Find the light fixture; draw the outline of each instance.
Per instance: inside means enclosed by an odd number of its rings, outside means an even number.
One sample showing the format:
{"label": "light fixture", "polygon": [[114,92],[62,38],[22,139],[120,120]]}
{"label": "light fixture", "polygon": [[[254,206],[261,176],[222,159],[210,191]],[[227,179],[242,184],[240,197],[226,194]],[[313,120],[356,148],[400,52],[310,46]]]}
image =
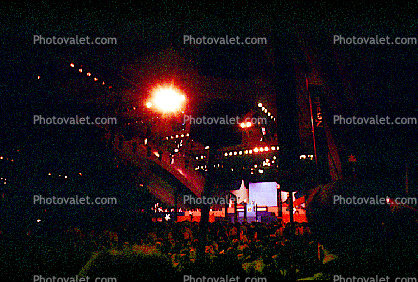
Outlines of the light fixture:
{"label": "light fixture", "polygon": [[154,98],[153,99],[156,106],[158,108],[163,112],[174,112],[180,109],[182,105],[186,98],[185,95],[181,94],[179,90],[175,89],[172,85],[168,86],[162,86],[160,85],[153,90],[154,94]]}

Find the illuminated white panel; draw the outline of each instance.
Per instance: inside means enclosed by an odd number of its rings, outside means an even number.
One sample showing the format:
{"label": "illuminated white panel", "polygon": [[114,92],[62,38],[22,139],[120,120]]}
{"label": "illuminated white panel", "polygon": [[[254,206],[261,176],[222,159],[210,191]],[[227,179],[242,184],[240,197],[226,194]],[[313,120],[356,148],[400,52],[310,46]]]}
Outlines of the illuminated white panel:
{"label": "illuminated white panel", "polygon": [[255,202],[260,206],[277,206],[277,183],[275,182],[261,182],[257,183],[249,183],[249,198],[250,202],[254,201]]}

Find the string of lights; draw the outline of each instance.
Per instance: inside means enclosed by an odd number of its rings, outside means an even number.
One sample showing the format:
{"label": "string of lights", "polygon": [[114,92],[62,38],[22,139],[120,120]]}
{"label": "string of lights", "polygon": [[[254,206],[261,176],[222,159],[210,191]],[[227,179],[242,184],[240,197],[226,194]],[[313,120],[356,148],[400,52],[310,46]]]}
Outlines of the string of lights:
{"label": "string of lights", "polygon": [[270,111],[265,107],[264,107],[262,103],[258,103],[257,105],[260,110],[268,116],[271,120],[276,121],[276,119]]}
{"label": "string of lights", "polygon": [[[96,77],[98,76],[93,76],[91,72],[89,71],[84,70],[86,74],[86,76],[91,77],[93,77],[93,81],[98,82],[100,83],[99,80],[100,79]],[[77,68],[79,73],[83,73],[83,65],[79,65]],[[69,64],[71,68],[76,68],[76,65],[73,62]],[[104,80],[101,80],[101,84],[101,85],[105,86],[106,84]],[[107,87],[110,89],[112,89],[112,86],[110,85]],[[38,79],[40,78],[38,75]]]}

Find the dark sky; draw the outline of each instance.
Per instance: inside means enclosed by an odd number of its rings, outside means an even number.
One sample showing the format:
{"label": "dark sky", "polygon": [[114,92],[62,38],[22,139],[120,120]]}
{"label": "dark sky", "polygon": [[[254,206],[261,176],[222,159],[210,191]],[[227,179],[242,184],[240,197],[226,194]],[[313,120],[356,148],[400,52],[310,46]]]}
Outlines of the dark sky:
{"label": "dark sky", "polygon": [[[81,93],[91,87],[67,72],[69,61],[82,62],[115,86],[116,91],[129,87],[129,80],[124,77],[123,69],[148,53],[172,47],[193,61],[201,74],[242,80],[249,79],[246,69],[250,62],[265,57],[264,52],[270,51],[283,57],[273,57],[277,63],[288,62],[290,57],[302,58],[304,50],[292,43],[301,39],[308,45],[306,49],[317,53],[325,76],[332,85],[332,90],[327,98],[329,113],[342,114],[408,116],[418,117],[417,106],[417,46],[336,46],[331,43],[333,34],[342,34],[348,36],[418,36],[415,13],[416,5],[358,6],[351,10],[347,7],[305,4],[272,4],[256,7],[243,5],[236,9],[215,5],[179,6],[167,0],[162,4],[144,5],[137,9],[133,3],[121,4],[95,4],[96,10],[86,6],[76,7],[39,5],[5,6],[1,8],[1,63],[2,74],[0,83],[1,101],[2,150],[9,150],[30,144],[31,148],[48,148],[48,134],[58,136],[56,143],[62,145],[64,153],[77,144],[77,133],[64,133],[53,127],[51,131],[34,128],[30,122],[34,113],[57,114],[78,112],[84,101],[101,94],[100,90],[93,92],[92,97]],[[368,128],[364,129],[340,128],[335,129],[336,138],[345,146],[353,146],[357,150],[370,152],[380,158],[387,158],[393,149],[395,155],[405,157],[411,152],[411,161],[416,155],[415,126],[401,126],[390,128]],[[238,35],[242,37],[251,36],[266,36],[270,45],[265,49],[250,47],[246,48],[232,47],[206,46],[198,48],[183,45],[182,38],[186,34],[212,36]],[[39,34],[46,36],[64,36],[117,37],[118,45],[94,46],[33,45],[33,36]],[[270,71],[272,66],[267,63],[262,65],[263,71]],[[299,38],[288,41],[289,34],[300,34]],[[37,81],[37,75],[41,75],[42,82]]]}

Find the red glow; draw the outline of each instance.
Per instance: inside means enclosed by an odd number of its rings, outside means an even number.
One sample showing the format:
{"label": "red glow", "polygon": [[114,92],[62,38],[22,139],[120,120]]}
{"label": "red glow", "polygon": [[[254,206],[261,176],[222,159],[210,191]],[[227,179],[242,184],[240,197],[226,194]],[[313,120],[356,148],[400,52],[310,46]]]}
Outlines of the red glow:
{"label": "red glow", "polygon": [[181,107],[186,98],[181,92],[172,85],[166,86],[159,85],[153,89],[153,93],[154,95],[153,100],[153,104],[159,109],[163,112],[175,112],[181,109]]}

